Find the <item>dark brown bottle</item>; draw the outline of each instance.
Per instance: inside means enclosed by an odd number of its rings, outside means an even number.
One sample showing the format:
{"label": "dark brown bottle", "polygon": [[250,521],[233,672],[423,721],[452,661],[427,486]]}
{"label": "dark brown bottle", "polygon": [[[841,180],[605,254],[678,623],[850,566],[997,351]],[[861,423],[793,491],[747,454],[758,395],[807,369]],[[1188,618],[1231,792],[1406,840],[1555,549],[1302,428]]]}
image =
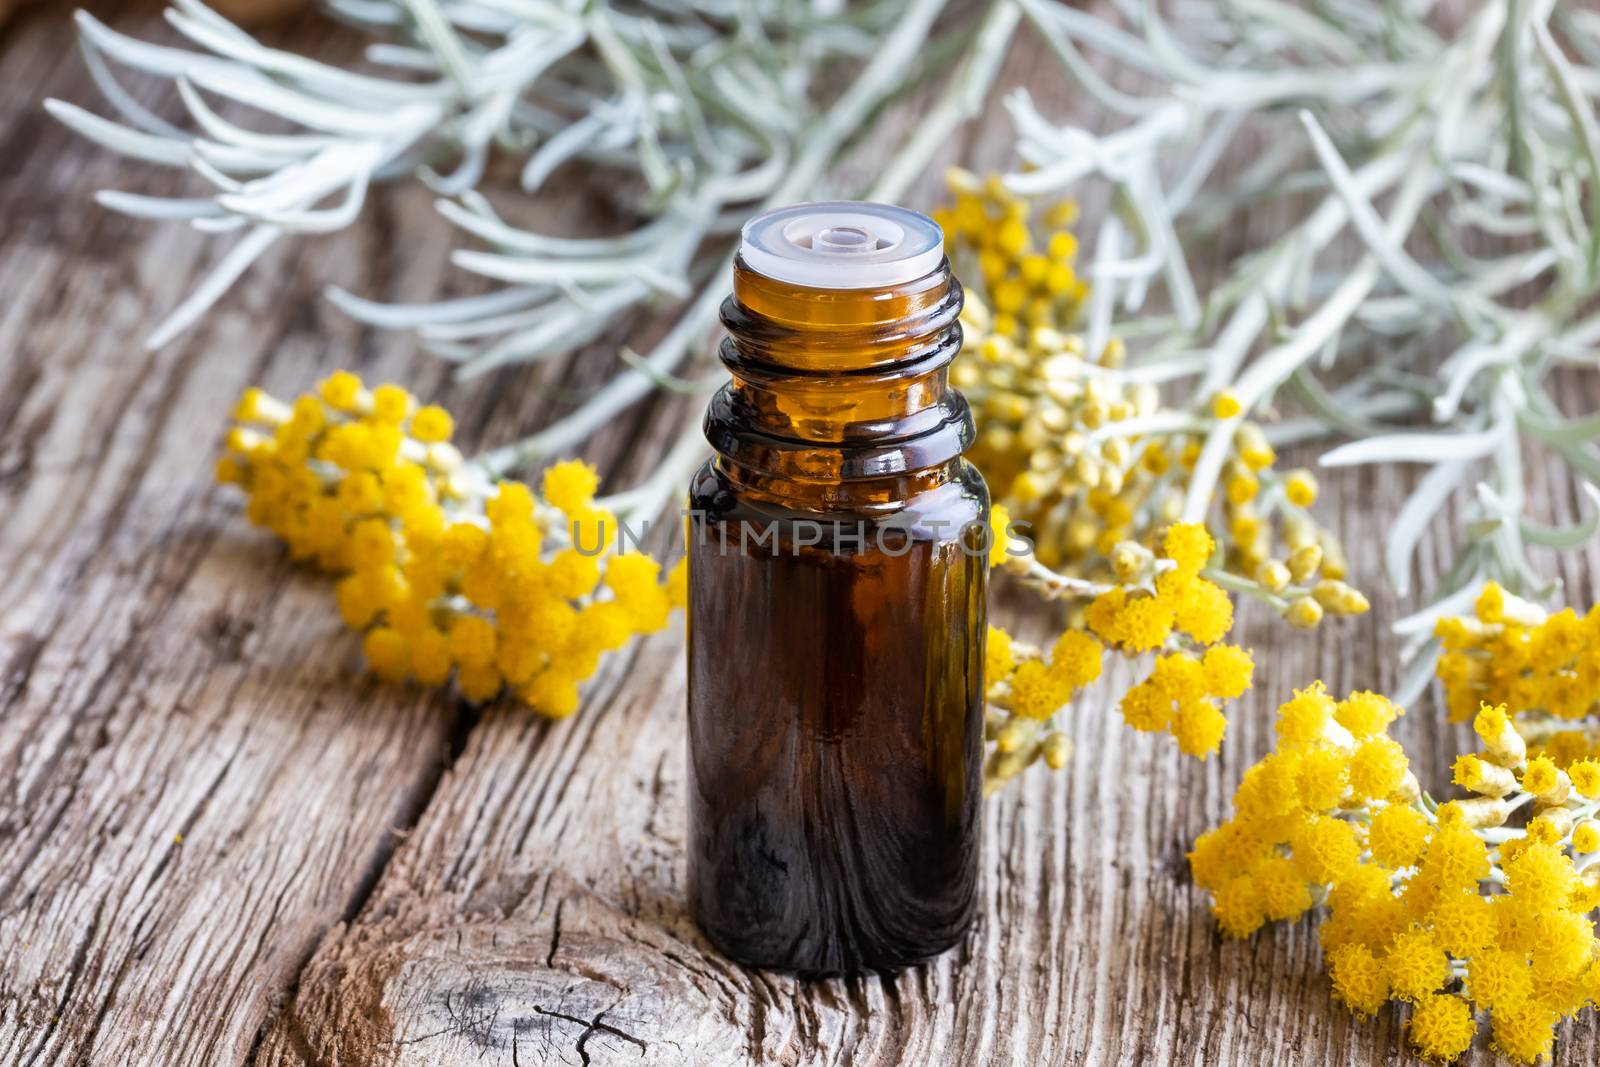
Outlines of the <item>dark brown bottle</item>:
{"label": "dark brown bottle", "polygon": [[965,400],[947,385],[947,368],[960,346],[961,291],[943,255],[942,234],[926,216],[882,205],[835,203],[781,208],[749,223],[722,318],[729,332],[720,355],[734,377],[711,402],[704,426],[717,455],[696,475],[690,498],[689,629],[690,895],[699,926],[722,952],[743,963],[818,975],[900,967],[938,954],[961,939],[975,914],[979,854],[988,496],[980,475],[960,457],[974,434]]}

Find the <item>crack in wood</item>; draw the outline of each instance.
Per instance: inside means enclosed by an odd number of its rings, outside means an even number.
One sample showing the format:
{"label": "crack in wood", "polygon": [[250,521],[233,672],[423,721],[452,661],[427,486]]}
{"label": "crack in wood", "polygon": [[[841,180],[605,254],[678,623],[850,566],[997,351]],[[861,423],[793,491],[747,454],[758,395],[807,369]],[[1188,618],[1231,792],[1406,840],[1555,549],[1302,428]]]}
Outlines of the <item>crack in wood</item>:
{"label": "crack in wood", "polygon": [[597,1033],[606,1033],[620,1038],[636,1046],[642,1054],[648,1051],[649,1046],[646,1042],[618,1028],[602,1022],[609,1010],[600,1012],[591,1020],[586,1020],[564,1013],[548,1009],[536,1004],[532,1008],[539,1014],[559,1019],[585,1027],[584,1032],[579,1036],[575,1047],[584,1065],[590,1064],[591,1060],[586,1048],[587,1042]]}

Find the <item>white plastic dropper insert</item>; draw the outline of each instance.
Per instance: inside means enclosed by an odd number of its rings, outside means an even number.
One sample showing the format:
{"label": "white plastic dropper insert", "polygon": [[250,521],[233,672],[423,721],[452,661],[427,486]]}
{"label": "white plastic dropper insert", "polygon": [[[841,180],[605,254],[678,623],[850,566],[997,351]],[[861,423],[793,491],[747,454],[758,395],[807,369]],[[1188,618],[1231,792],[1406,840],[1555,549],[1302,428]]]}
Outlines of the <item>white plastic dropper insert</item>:
{"label": "white plastic dropper insert", "polygon": [[918,279],[936,270],[944,258],[944,241],[941,229],[930,217],[906,208],[874,202],[838,201],[798,204],[770,210],[750,220],[743,228],[739,255],[751,270],[770,279],[808,287],[835,289],[879,288]]}

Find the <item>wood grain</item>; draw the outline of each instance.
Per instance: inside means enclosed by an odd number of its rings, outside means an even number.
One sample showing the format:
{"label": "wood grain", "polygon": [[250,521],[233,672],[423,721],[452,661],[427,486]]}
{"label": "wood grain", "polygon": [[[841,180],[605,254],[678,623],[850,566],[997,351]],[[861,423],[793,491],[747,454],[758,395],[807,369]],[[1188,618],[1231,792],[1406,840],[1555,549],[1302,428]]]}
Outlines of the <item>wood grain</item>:
{"label": "wood grain", "polygon": [[[92,208],[91,190],[113,184],[153,193],[184,187],[176,176],[118,165],[43,119],[41,97],[92,98],[61,11],[33,9],[13,19],[0,40],[0,203],[12,223],[0,259],[0,739],[0,1064],[394,1065],[547,1064],[1410,1063],[1393,1016],[1359,1024],[1330,1003],[1311,925],[1281,926],[1246,943],[1221,943],[1186,872],[1185,847],[1221,816],[1240,773],[1270,746],[1270,711],[1291,689],[1319,676],[1337,691],[1395,684],[1389,624],[1405,607],[1381,590],[1379,535],[1414,477],[1400,468],[1327,477],[1327,506],[1375,600],[1371,615],[1297,640],[1247,608],[1241,634],[1265,654],[1257,689],[1238,707],[1221,757],[1202,764],[1122,727],[1112,708],[1116,676],[1083,699],[1070,721],[1079,756],[1063,774],[1037,771],[986,807],[982,917],[964,946],[932,965],[900,975],[809,983],[730,966],[712,952],[683,912],[682,633],[669,630],[609,659],[589,688],[582,715],[553,725],[507,705],[476,712],[443,695],[371,683],[317,576],[292,567],[209,478],[222,413],[246,382],[290,394],[337,364],[404,381],[454,407],[470,443],[508,441],[611,373],[615,337],[568,362],[457,386],[402,338],[355,329],[316,298],[329,279],[386,299],[423,299],[460,284],[445,263],[453,238],[420,194],[390,190],[350,232],[276,250],[192,337],[153,355],[136,342],[217,254],[199,235],[130,223]],[[620,485],[639,475],[695,411],[690,399],[652,398],[596,440],[589,455]],[[944,162],[1006,163],[1010,127],[996,106],[964,132],[909,200],[930,203]],[[1397,733],[1438,780],[1459,739],[1428,703],[1405,717]],[[1074,106],[1039,49],[1020,43],[1005,72],[1058,114]],[[535,214],[604,225],[609,208],[572,180]],[[309,17],[274,31],[286,45],[351,56],[356,42]],[[1600,1061],[1600,1030],[1591,1011],[1560,1034],[1557,1063]],[[1600,551],[1550,559],[1578,603],[1596,599]],[[1529,477],[1554,520],[1579,514],[1571,488],[1539,459]],[[890,145],[863,144],[837,168],[842,190],[873,169]],[[1448,515],[1422,549],[1423,572],[1436,574],[1454,528]],[[156,12],[115,13],[131,32],[163,37]],[[1000,610],[1036,635],[1050,624],[1012,598]]]}

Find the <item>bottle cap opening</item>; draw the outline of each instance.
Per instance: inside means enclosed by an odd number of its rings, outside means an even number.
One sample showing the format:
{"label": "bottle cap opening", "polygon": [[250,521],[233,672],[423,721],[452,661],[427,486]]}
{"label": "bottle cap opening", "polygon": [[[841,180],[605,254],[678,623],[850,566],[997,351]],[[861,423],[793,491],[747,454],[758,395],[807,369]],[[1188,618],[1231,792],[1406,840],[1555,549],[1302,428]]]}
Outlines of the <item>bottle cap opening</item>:
{"label": "bottle cap opening", "polygon": [[809,287],[837,289],[877,288],[913,280],[935,271],[944,258],[943,232],[930,217],[906,208],[871,202],[838,201],[792,205],[768,211],[749,221],[743,228],[740,255],[752,271],[771,279]]}

